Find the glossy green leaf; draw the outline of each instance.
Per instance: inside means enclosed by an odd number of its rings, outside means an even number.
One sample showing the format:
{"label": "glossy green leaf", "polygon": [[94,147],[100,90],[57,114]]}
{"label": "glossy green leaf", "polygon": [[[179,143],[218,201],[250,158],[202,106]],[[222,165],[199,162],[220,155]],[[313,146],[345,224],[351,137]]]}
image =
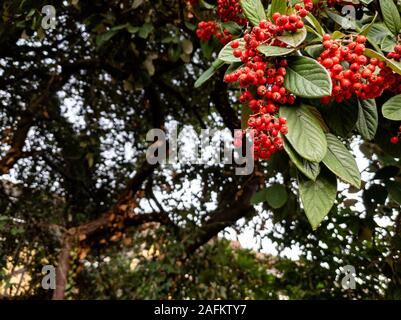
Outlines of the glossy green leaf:
{"label": "glossy green leaf", "polygon": [[316,17],[311,13],[310,12],[306,18],[305,16],[306,21],[310,24],[312,25],[319,35],[323,36],[325,33],[325,32],[322,26]]}
{"label": "glossy green leaf", "polygon": [[218,69],[224,65],[224,62],[220,60],[215,60],[217,61],[213,62],[212,66],[205,71],[197,80],[194,85],[195,88],[197,88],[201,86],[213,76]]}
{"label": "glossy green leaf", "polygon": [[330,95],[332,91],[332,82],[326,69],[315,60],[311,58],[300,56],[295,57],[289,57],[288,62],[287,73],[285,77],[284,85],[287,90],[299,97],[310,98],[319,98]]}
{"label": "glossy green leaf", "polygon": [[361,184],[361,176],[354,157],[350,152],[338,138],[334,135],[328,132],[326,135],[328,147],[328,150],[324,159],[323,158],[323,163],[335,174],[342,180],[347,183],[351,184],[357,188],[360,188]]}
{"label": "glossy green leaf", "polygon": [[384,117],[390,120],[397,121],[401,121],[401,95],[397,95],[388,100],[383,106],[382,111]]}
{"label": "glossy green leaf", "polygon": [[240,58],[236,58],[233,54],[234,49],[231,46],[231,45],[233,41],[237,41],[239,42],[239,46],[238,49],[242,51],[244,50],[245,43],[244,39],[237,39],[239,40],[234,40],[225,45],[221,51],[219,52],[218,59],[227,63],[240,62],[241,60]]}
{"label": "glossy green leaf", "polygon": [[271,3],[271,9],[270,7],[271,17],[274,13],[278,12],[282,14],[286,14],[288,9],[286,1],[280,0],[272,0]]}
{"label": "glossy green leaf", "polygon": [[319,163],[309,161],[303,158],[297,153],[296,152],[291,145],[286,139],[284,143],[284,148],[290,159],[294,164],[304,175],[310,179],[315,181],[317,177],[320,173],[320,167]]}
{"label": "glossy green leaf", "polygon": [[325,135],[318,120],[310,109],[314,108],[303,104],[300,106],[288,106],[280,108],[280,116],[287,117],[287,125],[290,132],[285,136],[298,154],[305,159],[314,162],[321,162],[325,156],[327,151],[327,143]]}
{"label": "glossy green leaf", "polygon": [[387,181],[386,184],[387,190],[392,200],[400,205],[401,205],[401,185],[399,182],[391,181]]}
{"label": "glossy green leaf", "polygon": [[384,21],[385,24],[394,35],[397,35],[401,29],[401,18],[397,8],[393,0],[379,0],[380,6]]}
{"label": "glossy green leaf", "polygon": [[296,50],[293,48],[285,48],[276,46],[262,45],[261,45],[257,48],[259,52],[260,52],[266,56],[269,57],[276,56],[280,56],[287,55],[291,53]]}
{"label": "glossy green leaf", "polygon": [[356,128],[364,139],[371,140],[375,137],[377,131],[378,125],[378,113],[376,104],[375,100],[358,100],[358,119],[356,124]]}
{"label": "glossy green leaf", "polygon": [[266,200],[270,207],[276,209],[280,208],[284,206],[288,199],[288,195],[286,189],[283,185],[279,184],[274,184],[266,189]]}
{"label": "glossy green leaf", "polygon": [[374,24],[378,16],[378,12],[376,12],[374,18],[373,16],[373,20],[368,24],[367,24],[364,26],[359,34],[362,35],[367,36],[373,27]]}
{"label": "glossy green leaf", "polygon": [[322,113],[325,121],[330,129],[331,132],[339,136],[344,137],[348,137],[349,135],[355,127],[358,119],[358,103],[356,99],[349,99],[351,100],[346,100],[340,103],[334,102],[328,105],[324,105],[320,110]]}
{"label": "glossy green leaf", "polygon": [[250,22],[252,24],[255,26],[259,25],[259,21],[266,19],[266,14],[262,3],[261,0],[240,0],[241,5],[244,13],[247,18]]}
{"label": "glossy green leaf", "polygon": [[306,38],[307,34],[307,32],[306,28],[303,28],[294,33],[290,33],[279,36],[276,38],[283,42],[292,47],[297,47],[303,43]]}
{"label": "glossy green leaf", "polygon": [[328,214],[333,206],[336,199],[337,191],[337,182],[336,178],[333,174],[325,172],[319,175],[316,181],[308,180],[304,177],[300,175],[298,179],[299,183],[299,190],[300,196],[304,209],[306,215],[313,229],[315,231]]}

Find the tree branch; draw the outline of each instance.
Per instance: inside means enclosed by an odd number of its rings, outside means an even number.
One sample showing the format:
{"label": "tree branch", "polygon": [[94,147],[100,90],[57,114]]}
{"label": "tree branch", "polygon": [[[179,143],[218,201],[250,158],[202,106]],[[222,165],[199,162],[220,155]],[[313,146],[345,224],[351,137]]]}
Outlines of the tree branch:
{"label": "tree branch", "polygon": [[232,225],[240,219],[246,216],[253,211],[253,206],[251,203],[251,199],[258,189],[264,178],[255,174],[247,181],[242,189],[236,194],[229,207],[217,210],[211,214],[210,219],[207,220],[194,235],[183,240],[186,254],[186,258],[195,252],[200,247],[227,227]]}

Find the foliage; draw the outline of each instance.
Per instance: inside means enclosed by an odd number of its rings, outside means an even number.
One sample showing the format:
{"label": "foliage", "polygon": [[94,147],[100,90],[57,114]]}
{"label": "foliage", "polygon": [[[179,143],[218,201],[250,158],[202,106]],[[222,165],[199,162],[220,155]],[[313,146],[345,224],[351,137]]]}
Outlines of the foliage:
{"label": "foliage", "polygon": [[[223,1],[163,1],[159,0],[111,1],[6,1],[0,6],[0,125],[2,145],[0,151],[0,297],[8,298],[131,299],[229,298],[234,299],[401,299],[401,144],[391,139],[400,135],[400,96],[398,79],[401,72],[397,44],[400,40],[400,6],[394,0],[360,1],[313,1],[313,8],[303,12],[309,1],[279,1],[241,0],[231,21],[218,8]],[[265,160],[256,160],[255,172],[249,177],[235,176],[234,165],[149,165],[145,159],[147,146],[146,133],[153,128],[167,129],[175,120],[181,127],[248,130],[255,111],[237,80],[227,82],[227,76],[244,70],[243,52],[249,44],[245,38],[260,21],[277,18],[276,12],[303,15],[296,32],[289,29],[275,35],[274,42],[260,43],[253,49],[262,59],[287,70],[277,81],[284,90],[285,103],[275,103],[269,119],[280,127],[273,141],[275,148]],[[365,43],[364,56],[386,74],[385,89],[357,90],[350,95],[337,91],[331,63],[322,58],[325,41],[332,41],[331,45],[358,41]],[[239,233],[251,229],[256,241],[268,240],[275,244],[279,254],[274,257],[239,248],[223,238],[229,226]],[[46,264],[70,267],[64,290],[54,294],[41,288],[41,267]],[[344,290],[341,286],[341,268],[349,264],[357,268],[357,290]],[[43,29],[41,7],[54,4],[57,16],[55,29]],[[342,5],[351,2],[357,6],[357,17],[350,29],[343,28]],[[294,261],[282,256],[289,249],[296,249],[300,256]],[[201,21],[213,21],[201,31],[196,31]],[[12,281],[14,274],[22,274],[23,282]]]}

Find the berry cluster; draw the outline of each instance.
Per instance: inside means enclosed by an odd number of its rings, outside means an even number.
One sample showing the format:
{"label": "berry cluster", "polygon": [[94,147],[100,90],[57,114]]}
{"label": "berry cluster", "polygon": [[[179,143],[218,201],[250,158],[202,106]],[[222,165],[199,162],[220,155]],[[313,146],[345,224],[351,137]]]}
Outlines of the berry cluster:
{"label": "berry cluster", "polygon": [[[196,31],[197,36],[203,41],[208,42],[214,35],[220,43],[224,45],[232,41],[233,37],[231,33],[227,29],[223,29],[221,24],[216,21],[210,20],[212,21],[202,21],[198,23],[198,28]],[[221,22],[223,23],[233,21],[240,25],[246,25],[248,21],[243,15],[242,8],[240,4],[239,0],[218,0],[217,4],[217,8],[216,12]],[[192,0],[192,3],[196,3],[196,0]]]}
{"label": "berry cluster", "polygon": [[[229,83],[238,82],[240,87],[246,89],[239,98],[241,103],[247,104],[252,111],[252,115],[248,121],[248,126],[254,141],[254,151],[255,159],[268,159],[276,152],[282,149],[283,143],[282,139],[278,137],[279,133],[288,134],[285,118],[275,118],[281,104],[294,104],[296,98],[288,92],[283,85],[287,62],[284,58],[280,61],[272,61],[266,62],[261,56],[255,56],[253,59],[248,61],[245,66],[231,73],[226,75],[224,80]],[[235,48],[237,44],[235,40],[232,44]]]}
{"label": "berry cluster", "polygon": [[208,42],[212,36],[216,33],[218,29],[217,24],[215,21],[202,21],[198,23],[198,28],[196,31],[197,36],[203,41],[206,42]]}
{"label": "berry cluster", "polygon": [[[260,53],[257,48],[260,44],[267,44],[286,47],[286,44],[274,38],[286,32],[295,32],[304,27],[303,19],[313,7],[312,0],[304,0],[304,7],[300,4],[295,5],[296,14],[284,15],[275,12],[272,17],[274,21],[264,20],[260,21],[259,26],[253,27],[251,31],[246,33],[244,37],[244,46],[240,48],[240,42],[235,40],[231,42],[234,56],[243,62],[244,66],[225,76],[224,81],[228,83],[237,83],[244,90],[239,99],[242,104],[247,104],[252,112],[248,122],[249,129],[254,141],[254,153],[255,159],[268,159],[276,152],[282,149],[283,141],[279,134],[287,135],[288,131],[285,118],[278,118],[277,114],[281,105],[291,105],[295,103],[295,96],[289,93],[284,86],[284,77],[286,73],[287,60],[280,58],[269,58]],[[236,139],[235,143],[239,143],[240,139]]]}
{"label": "berry cluster", "polygon": [[274,13],[272,17],[274,21],[264,20],[260,21],[259,26],[255,26],[250,32],[246,33],[244,37],[245,43],[245,51],[234,50],[234,56],[241,59],[244,63],[251,59],[259,54],[257,47],[262,44],[267,44],[277,46],[287,46],[286,44],[274,38],[286,32],[295,32],[304,27],[304,23],[301,17],[305,17],[313,6],[311,0],[305,0],[305,5],[304,9],[300,4],[296,4],[295,7],[297,14],[285,15],[278,13]]}
{"label": "berry cluster", "polygon": [[401,125],[397,134],[397,135],[391,138],[390,141],[393,144],[398,144],[400,142],[401,136]]}
{"label": "berry cluster", "polygon": [[[388,71],[386,79],[386,82],[388,82],[388,90],[393,93],[396,94],[400,94],[401,92],[401,75],[398,74],[393,72]],[[396,45],[394,50],[395,51],[388,54],[387,57],[396,61],[399,62],[401,61],[401,45]]]}
{"label": "berry cluster", "polygon": [[202,21],[198,23],[198,28],[196,31],[197,36],[202,40],[202,41],[207,42],[214,36],[220,41],[220,43],[224,45],[232,41],[232,36],[229,31],[225,29],[222,31],[219,30],[219,28],[218,24],[214,21]]}
{"label": "berry cluster", "polygon": [[398,62],[400,62],[401,60],[401,45],[399,44],[397,44],[394,49],[394,52],[389,53],[387,56],[389,59],[392,59]]}
{"label": "berry cluster", "polygon": [[217,14],[223,23],[224,22],[228,22],[232,21],[235,22],[240,25],[245,25],[247,24],[247,20],[243,15],[242,8],[239,0],[218,0],[217,3]]}
{"label": "berry cluster", "polygon": [[373,99],[381,95],[384,90],[388,88],[388,81],[384,79],[388,74],[389,70],[384,63],[375,58],[371,59],[364,55],[365,50],[366,36],[357,36],[356,41],[353,40],[351,35],[351,40],[338,39],[334,41],[328,33],[323,38],[323,45],[325,49],[317,60],[329,71],[333,84],[332,96],[323,97],[322,103],[327,104],[333,99],[338,102],[349,99],[355,94],[361,99]]}

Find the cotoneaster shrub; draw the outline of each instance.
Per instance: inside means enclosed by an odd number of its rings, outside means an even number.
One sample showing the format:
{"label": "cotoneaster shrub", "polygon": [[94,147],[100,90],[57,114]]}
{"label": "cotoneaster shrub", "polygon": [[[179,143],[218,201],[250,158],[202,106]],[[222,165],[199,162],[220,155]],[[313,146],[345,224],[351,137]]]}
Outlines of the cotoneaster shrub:
{"label": "cotoneaster shrub", "polygon": [[[195,86],[200,86],[221,67],[227,67],[223,81],[238,89],[238,97],[241,107],[243,135],[235,135],[235,146],[240,146],[246,133],[253,139],[254,160],[268,161],[277,152],[286,152],[297,169],[299,194],[307,216],[313,228],[317,228],[331,209],[336,199],[338,179],[357,188],[361,188],[361,176],[355,158],[349,151],[351,138],[359,135],[368,140],[374,140],[379,121],[399,122],[386,139],[389,144],[398,145],[401,135],[401,47],[401,7],[392,0],[337,1],[283,0],[262,1],[258,0],[218,0],[215,6],[205,1],[191,1],[190,5],[195,13],[200,12],[210,20],[198,22],[197,35],[204,44],[218,40],[220,47],[217,59],[212,65],[198,80]],[[348,121],[341,119],[342,108],[357,109],[358,115],[350,130],[339,130],[337,122]],[[259,192],[254,199],[256,203],[265,200],[267,189]],[[343,6],[354,6],[350,16],[342,16]]]}

